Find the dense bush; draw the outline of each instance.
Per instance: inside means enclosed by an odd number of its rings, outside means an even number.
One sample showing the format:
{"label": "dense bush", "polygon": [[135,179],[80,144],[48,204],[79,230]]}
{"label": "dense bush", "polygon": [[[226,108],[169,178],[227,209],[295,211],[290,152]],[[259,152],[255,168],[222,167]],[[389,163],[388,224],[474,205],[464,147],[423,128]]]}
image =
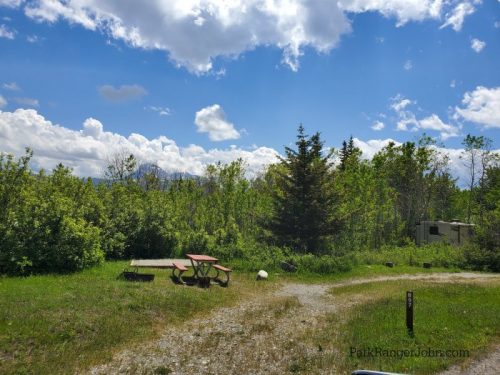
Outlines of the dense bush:
{"label": "dense bush", "polygon": [[316,256],[312,254],[306,254],[298,256],[296,255],[289,258],[289,262],[297,267],[298,272],[307,272],[321,274],[331,274],[350,271],[354,263],[354,259],[352,255],[338,256]]}
{"label": "dense bush", "polygon": [[455,247],[442,243],[434,243],[419,247],[413,244],[407,244],[406,246],[398,247],[384,246],[379,249],[368,250],[354,253],[357,262],[364,264],[384,264],[387,262],[392,262],[397,265],[408,265],[413,266],[417,265],[421,266],[425,262],[430,262],[434,267],[456,268],[464,265],[465,261],[462,248]]}
{"label": "dense bush", "polygon": [[59,165],[50,176],[45,176],[43,171],[36,176],[29,173],[28,164],[31,153],[25,157],[15,162],[12,158],[0,159],[0,176],[1,180],[0,201],[2,205],[2,215],[0,219],[0,272],[19,275],[44,272],[69,272],[79,270],[97,264],[103,260],[103,254],[100,245],[99,217],[95,215],[94,206],[95,199],[93,186],[71,175],[71,171]]}
{"label": "dense bush", "polygon": [[469,268],[473,270],[483,271],[487,271],[500,272],[500,252],[498,248],[496,249],[481,248],[478,244],[472,243],[464,247],[463,251],[464,257],[464,261],[462,265],[463,268]]}

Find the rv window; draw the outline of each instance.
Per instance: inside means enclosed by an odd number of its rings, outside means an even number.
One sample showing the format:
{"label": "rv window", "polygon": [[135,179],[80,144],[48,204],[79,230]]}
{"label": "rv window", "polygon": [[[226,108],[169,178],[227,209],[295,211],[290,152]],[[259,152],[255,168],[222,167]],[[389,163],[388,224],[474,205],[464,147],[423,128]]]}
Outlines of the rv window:
{"label": "rv window", "polygon": [[429,234],[434,235],[439,235],[439,230],[438,226],[430,226],[429,229]]}

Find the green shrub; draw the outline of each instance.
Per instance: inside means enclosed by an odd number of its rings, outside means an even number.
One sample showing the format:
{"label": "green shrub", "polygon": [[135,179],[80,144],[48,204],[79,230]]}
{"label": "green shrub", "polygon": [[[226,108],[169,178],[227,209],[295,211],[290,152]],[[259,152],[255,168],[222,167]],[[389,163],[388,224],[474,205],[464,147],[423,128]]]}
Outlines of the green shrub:
{"label": "green shrub", "polygon": [[342,272],[346,272],[352,269],[354,262],[352,255],[338,256],[329,256],[325,255],[321,256],[316,256],[312,254],[307,254],[303,255],[297,255],[290,257],[289,262],[296,266],[299,272],[307,272],[321,274],[329,274]]}
{"label": "green shrub", "polygon": [[358,263],[363,264],[384,264],[391,261],[397,265],[410,265],[408,266],[421,265],[425,262],[430,262],[434,266],[438,267],[453,268],[462,266],[464,262],[463,249],[442,243],[433,243],[418,247],[412,243],[402,247],[384,246],[379,249],[368,250],[354,253]]}
{"label": "green shrub", "polygon": [[472,243],[464,246],[463,251],[464,259],[462,267],[480,271],[487,271],[500,272],[500,253],[497,248],[492,250],[483,248],[476,244]]}

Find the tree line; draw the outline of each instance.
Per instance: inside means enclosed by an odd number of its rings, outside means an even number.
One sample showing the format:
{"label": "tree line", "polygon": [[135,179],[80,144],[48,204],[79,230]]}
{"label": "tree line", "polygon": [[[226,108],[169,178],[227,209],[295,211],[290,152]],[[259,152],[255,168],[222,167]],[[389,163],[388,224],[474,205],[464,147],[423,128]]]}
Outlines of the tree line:
{"label": "tree line", "polygon": [[457,220],[475,223],[477,232],[471,253],[478,268],[500,269],[500,176],[499,155],[491,151],[491,141],[483,137],[468,135],[464,140],[463,163],[469,173],[467,189],[460,189],[450,172],[446,155],[439,152],[431,138],[424,136],[417,142],[390,143],[370,159],[363,159],[352,138],[345,141],[339,150],[326,150],[318,132],[309,137],[301,125],[294,148],[285,147],[285,155],[260,175],[251,179],[245,178],[245,164],[241,159],[225,165],[220,163],[208,166],[202,177],[164,180],[154,164],[138,175],[139,164],[133,154],[121,153],[109,160],[104,182],[95,185],[92,180],[75,177],[70,169],[60,164],[50,174],[43,170],[36,173],[30,169],[31,149],[19,158],[4,154],[0,155],[0,273],[16,275],[51,272],[70,272],[93,266],[107,259],[183,257],[186,252],[210,254],[225,260],[273,259],[284,254],[310,254],[335,258],[361,251],[373,251],[390,246],[401,246],[413,241],[416,223],[421,220]]}

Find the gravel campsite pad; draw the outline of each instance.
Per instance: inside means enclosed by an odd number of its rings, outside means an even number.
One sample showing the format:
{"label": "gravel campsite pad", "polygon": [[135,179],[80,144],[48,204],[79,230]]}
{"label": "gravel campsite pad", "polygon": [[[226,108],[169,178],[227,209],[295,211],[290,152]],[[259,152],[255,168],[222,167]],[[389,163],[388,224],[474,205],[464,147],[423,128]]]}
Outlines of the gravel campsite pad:
{"label": "gravel campsite pad", "polygon": [[[280,374],[293,372],[294,363],[299,359],[317,355],[318,349],[307,344],[301,338],[307,330],[319,329],[326,314],[336,314],[360,302],[340,298],[328,292],[332,288],[366,283],[399,280],[425,280],[443,282],[469,282],[491,280],[498,280],[499,276],[494,275],[467,273],[444,273],[423,275],[405,275],[364,279],[358,279],[330,284],[317,284],[285,283],[280,289],[265,294],[234,307],[222,308],[205,318],[192,320],[175,328],[165,331],[159,339],[136,346],[116,354],[111,362],[90,369],[90,374],[117,374],[130,373],[153,374],[217,374],[221,373],[262,374]],[[486,369],[500,369],[500,348],[496,347],[488,356],[470,363],[466,369],[452,367],[441,375],[484,374]],[[332,373],[332,368],[326,373]]]}

